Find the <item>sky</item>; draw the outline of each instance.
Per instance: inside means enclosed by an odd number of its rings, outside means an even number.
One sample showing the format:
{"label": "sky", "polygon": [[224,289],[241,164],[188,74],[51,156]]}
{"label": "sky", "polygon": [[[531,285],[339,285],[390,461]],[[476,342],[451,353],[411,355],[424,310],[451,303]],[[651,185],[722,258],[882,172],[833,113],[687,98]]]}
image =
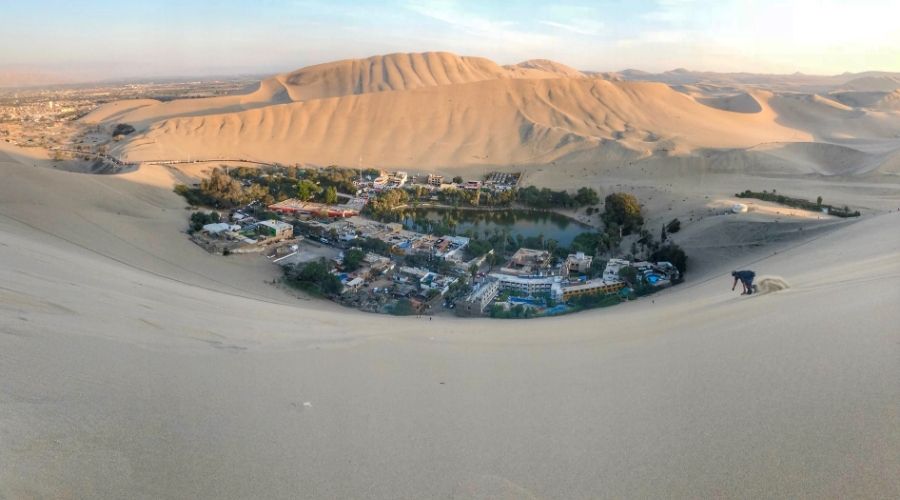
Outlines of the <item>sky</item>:
{"label": "sky", "polygon": [[534,58],[552,59],[582,70],[611,71],[633,68],[656,72],[677,68],[696,70],[826,74],[872,70],[900,71],[900,0],[716,0],[480,1],[446,0],[327,1],[309,0],[205,1],[189,0],[129,1],[117,0],[0,0],[0,71],[54,74],[81,80],[114,78],[279,73],[322,62],[396,52],[446,51],[486,57],[504,65]]}

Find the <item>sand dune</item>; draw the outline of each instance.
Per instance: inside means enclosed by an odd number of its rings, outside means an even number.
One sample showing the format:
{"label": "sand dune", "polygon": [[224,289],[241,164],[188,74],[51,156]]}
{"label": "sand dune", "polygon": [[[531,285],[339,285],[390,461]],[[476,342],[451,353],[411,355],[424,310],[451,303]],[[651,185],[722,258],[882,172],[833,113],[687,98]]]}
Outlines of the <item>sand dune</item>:
{"label": "sand dune", "polygon": [[[856,91],[831,94],[780,92],[749,85],[750,75],[733,75],[725,79],[683,70],[670,72],[660,80],[677,85],[676,90],[663,83],[622,81],[617,78],[599,78],[549,60],[532,60],[504,67],[489,60],[438,52],[388,55],[316,65],[263,80],[257,90],[246,95],[164,102],[145,101],[107,104],[86,117],[85,122],[110,127],[122,121],[136,125],[138,133],[115,145],[114,152],[132,161],[237,158],[287,163],[365,165],[371,166],[438,169],[483,165],[533,164],[680,156],[701,154],[704,150],[746,148],[773,142],[827,142],[882,155],[900,148],[900,119],[893,94],[865,96]],[[891,79],[891,74],[863,74],[860,78]],[[843,84],[855,78],[846,76],[826,81]],[[793,78],[800,83],[814,81],[801,75]],[[637,72],[623,72],[628,78],[639,79]]]}
{"label": "sand dune", "polygon": [[[263,281],[270,276],[252,258],[210,256],[179,233],[186,217],[182,201],[171,192],[172,171],[152,165],[123,176],[94,176],[55,171],[41,158],[27,160],[17,151],[0,159],[0,380],[0,497],[151,498],[296,498],[441,498],[510,495],[518,498],[657,497],[896,497],[900,492],[896,407],[900,397],[897,357],[900,287],[900,213],[872,215],[810,234],[768,225],[794,235],[788,244],[741,254],[724,245],[732,242],[711,217],[675,236],[723,248],[728,259],[689,276],[688,283],[647,300],[567,317],[529,321],[392,318],[362,314],[320,301],[299,300]],[[785,277],[791,289],[747,298],[731,291],[728,270],[740,267]],[[670,181],[677,192],[729,192],[738,176],[682,175]],[[844,192],[897,204],[882,194],[885,186],[849,180]]]}
{"label": "sand dune", "polygon": [[117,147],[120,154],[131,160],[198,157],[236,157],[291,162],[355,164],[361,155],[368,164],[429,167],[480,164],[533,163],[553,161],[573,151],[601,149],[605,141],[615,141],[641,154],[649,154],[666,144],[655,144],[661,139],[672,139],[669,153],[688,152],[699,147],[748,147],[762,142],[811,139],[806,133],[777,125],[767,108],[756,114],[731,113],[710,108],[661,84],[568,79],[510,79],[423,88],[414,91],[373,93],[274,106],[232,113],[165,120]]}
{"label": "sand dune", "polygon": [[843,84],[841,87],[848,90],[870,92],[876,91],[885,92],[891,92],[900,88],[900,76],[894,75],[878,75],[876,76],[867,76],[851,80]]}
{"label": "sand dune", "polygon": [[519,77],[536,78],[549,78],[553,75],[561,77],[573,77],[577,78],[586,77],[585,73],[563,64],[553,61],[545,59],[531,59],[514,65],[503,67]]}
{"label": "sand dune", "polygon": [[[226,113],[270,105],[379,92],[411,90],[428,87],[459,84],[499,79],[522,78],[551,78],[583,76],[580,72],[561,64],[545,60],[526,61],[517,65],[502,67],[485,58],[459,56],[443,52],[392,54],[361,59],[345,60],[311,66],[263,80],[257,90],[246,95],[182,100],[163,103],[147,100],[136,103],[110,103],[84,118],[85,123],[95,123],[114,120],[131,123],[142,128],[151,122],[177,117]],[[138,110],[132,114],[127,110]]]}
{"label": "sand dune", "polygon": [[748,93],[743,92],[734,95],[718,97],[708,97],[698,98],[698,101],[714,108],[729,111],[743,113],[757,113],[762,111],[762,107],[756,99]]}

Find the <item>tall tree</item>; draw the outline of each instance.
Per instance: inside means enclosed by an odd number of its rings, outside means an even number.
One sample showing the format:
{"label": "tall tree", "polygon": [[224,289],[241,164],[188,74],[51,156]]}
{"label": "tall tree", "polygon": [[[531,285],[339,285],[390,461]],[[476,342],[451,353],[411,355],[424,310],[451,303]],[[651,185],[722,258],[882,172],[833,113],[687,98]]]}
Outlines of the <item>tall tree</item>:
{"label": "tall tree", "polygon": [[310,200],[321,191],[322,188],[313,182],[306,179],[302,179],[297,185],[297,197],[302,201],[308,201]]}
{"label": "tall tree", "polygon": [[334,186],[328,186],[324,192],[324,203],[329,204],[336,204],[338,200],[337,191]]}

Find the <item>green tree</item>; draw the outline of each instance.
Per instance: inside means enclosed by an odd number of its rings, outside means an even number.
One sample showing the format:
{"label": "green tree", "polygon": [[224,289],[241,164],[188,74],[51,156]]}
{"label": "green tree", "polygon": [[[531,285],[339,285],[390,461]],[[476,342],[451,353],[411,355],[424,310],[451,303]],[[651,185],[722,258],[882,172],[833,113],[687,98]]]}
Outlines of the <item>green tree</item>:
{"label": "green tree", "polygon": [[452,178],[452,182],[456,184],[460,184],[463,182],[463,178],[460,176],[455,176]]}
{"label": "green tree", "polygon": [[640,228],[643,224],[643,217],[640,204],[635,196],[627,193],[619,193],[609,194],[605,200],[605,210],[603,214],[603,220],[607,224],[615,223],[622,227],[622,234],[626,235]]}
{"label": "green tree", "polygon": [[574,198],[576,203],[580,206],[594,205],[599,203],[599,197],[596,191],[589,187],[582,187],[578,189],[578,190]]}
{"label": "green tree", "polygon": [[338,200],[337,191],[334,186],[328,186],[324,191],[324,197],[323,195],[324,203],[329,204],[336,204]]}
{"label": "green tree", "polygon": [[342,290],[342,285],[339,279],[335,275],[331,273],[328,262],[324,258],[319,260],[308,263],[300,267],[289,268],[286,272],[290,281],[296,284],[300,287],[312,293],[317,294],[333,295],[338,293]]}
{"label": "green tree", "polygon": [[212,172],[209,178],[202,180],[200,184],[200,192],[206,197],[221,206],[228,207],[239,205],[245,201],[245,196],[241,184],[230,176],[223,170],[219,168],[215,168]]}
{"label": "green tree", "polygon": [[683,274],[686,270],[688,257],[682,248],[673,243],[669,243],[662,246],[652,253],[651,258],[654,262],[670,262]]}
{"label": "green tree", "polygon": [[309,201],[323,189],[315,183],[306,179],[302,179],[297,185],[297,197],[302,201]]}
{"label": "green tree", "polygon": [[345,271],[350,272],[354,271],[359,269],[365,257],[365,254],[362,250],[354,248],[347,251],[344,256],[343,263],[343,267]]}

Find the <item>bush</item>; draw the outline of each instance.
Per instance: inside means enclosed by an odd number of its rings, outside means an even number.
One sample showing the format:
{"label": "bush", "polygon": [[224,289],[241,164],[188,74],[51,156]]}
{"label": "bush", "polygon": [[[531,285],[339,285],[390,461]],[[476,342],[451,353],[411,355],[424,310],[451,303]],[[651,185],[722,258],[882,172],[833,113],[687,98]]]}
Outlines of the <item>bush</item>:
{"label": "bush", "polygon": [[123,123],[119,123],[114,129],[112,133],[113,137],[121,135],[128,135],[135,132],[135,128],[129,124]]}
{"label": "bush", "polygon": [[681,224],[679,220],[679,219],[676,218],[672,220],[665,226],[666,231],[669,233],[676,233],[680,231]]}

